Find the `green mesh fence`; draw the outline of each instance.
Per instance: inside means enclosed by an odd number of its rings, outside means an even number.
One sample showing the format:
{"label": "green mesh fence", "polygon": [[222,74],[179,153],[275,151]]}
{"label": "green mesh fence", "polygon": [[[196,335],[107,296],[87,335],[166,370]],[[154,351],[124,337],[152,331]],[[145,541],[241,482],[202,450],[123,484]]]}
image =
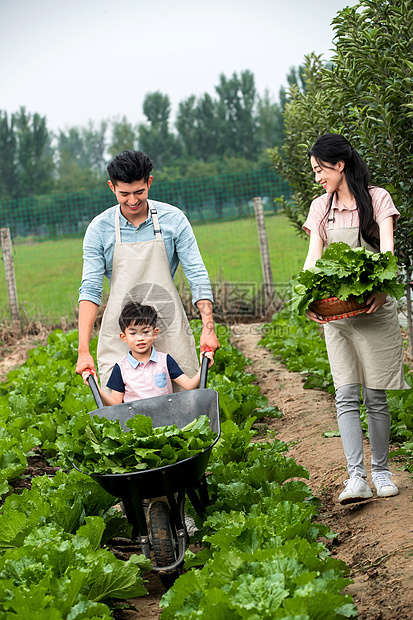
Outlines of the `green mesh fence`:
{"label": "green mesh fence", "polygon": [[[201,177],[170,182],[157,182],[155,178],[150,191],[150,198],[175,205],[184,211],[190,221],[194,224],[243,218],[254,215],[252,199],[257,196],[261,197],[267,209],[274,209],[274,198],[283,195],[288,199],[291,194],[290,188],[277,174],[272,168],[253,172],[209,177]],[[98,190],[39,196],[16,200],[0,202],[0,227],[10,228],[12,237],[32,237],[36,239],[52,239],[64,236],[83,236],[88,223],[98,214],[115,203],[114,195],[107,186]]]}

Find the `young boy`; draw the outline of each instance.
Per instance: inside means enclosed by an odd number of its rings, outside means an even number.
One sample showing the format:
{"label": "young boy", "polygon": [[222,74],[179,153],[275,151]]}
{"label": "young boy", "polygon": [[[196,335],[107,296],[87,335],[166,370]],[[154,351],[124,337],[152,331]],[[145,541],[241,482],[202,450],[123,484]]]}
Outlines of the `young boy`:
{"label": "young boy", "polygon": [[[123,342],[127,343],[130,349],[129,353],[115,365],[106,386],[112,390],[110,396],[99,387],[102,400],[105,405],[114,405],[126,402],[172,393],[172,380],[186,390],[198,388],[200,381],[200,368],[193,379],[185,375],[173,358],[168,354],[157,351],[153,346],[160,329],[156,327],[157,313],[151,306],[145,306],[133,301],[124,306],[119,317],[120,337]],[[210,359],[208,369],[213,365],[213,352],[205,352],[200,355],[205,355]],[[81,374],[87,386],[87,379],[90,374],[96,375],[87,369]]]}

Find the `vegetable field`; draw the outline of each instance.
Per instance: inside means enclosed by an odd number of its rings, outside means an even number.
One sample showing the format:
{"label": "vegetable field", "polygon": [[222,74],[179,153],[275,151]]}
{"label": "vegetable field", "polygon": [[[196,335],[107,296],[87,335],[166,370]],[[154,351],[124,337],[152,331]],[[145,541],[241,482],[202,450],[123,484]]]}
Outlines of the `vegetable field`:
{"label": "vegetable field", "polygon": [[[142,576],[148,568],[148,561],[137,550],[126,559],[119,559],[114,541],[132,536],[127,521],[114,507],[118,501],[98,487],[88,476],[68,467],[59,449],[60,441],[70,435],[72,421],[95,408],[92,396],[73,370],[77,354],[77,333],[56,331],[49,337],[48,344],[32,350],[26,363],[8,375],[6,383],[0,385],[0,441],[2,513],[0,517],[0,617],[46,619],[123,618],[120,602],[133,598],[139,612],[139,597],[145,595],[146,584]],[[209,386],[218,390],[221,403],[221,435],[208,470],[208,482],[211,504],[204,519],[196,516],[197,531],[192,539],[203,544],[198,553],[187,553],[186,571],[162,598],[162,618],[335,618],[354,617],[356,612],[351,597],[340,593],[348,583],[346,564],[331,556],[325,543],[333,535],[327,527],[315,521],[319,504],[306,483],[308,471],[288,456],[288,445],[261,430],[254,429],[254,420],[270,420],[281,414],[276,407],[270,407],[254,381],[255,377],[245,372],[248,360],[221,334],[221,346],[209,378]],[[41,457],[47,460],[49,474],[36,476],[35,461]],[[195,337],[199,337],[199,322],[192,322]]]}

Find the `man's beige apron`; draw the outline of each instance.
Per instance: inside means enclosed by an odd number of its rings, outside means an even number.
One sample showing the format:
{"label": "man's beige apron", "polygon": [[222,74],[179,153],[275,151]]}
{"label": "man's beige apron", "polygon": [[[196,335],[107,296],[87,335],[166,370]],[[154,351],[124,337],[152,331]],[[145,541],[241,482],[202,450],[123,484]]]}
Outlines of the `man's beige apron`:
{"label": "man's beige apron", "polygon": [[195,375],[199,367],[194,338],[180,298],[173,281],[166,251],[159,224],[156,210],[148,200],[149,211],[153,221],[155,235],[153,240],[130,243],[121,243],[120,220],[120,206],[115,213],[115,241],[112,273],[109,298],[104,314],[100,331],[97,350],[98,366],[101,385],[105,388],[114,364],[128,353],[128,345],[122,342],[119,336],[120,330],[118,321],[121,310],[129,300],[153,306],[158,314],[159,335],[155,342],[156,349],[172,356],[184,372],[191,377]]}
{"label": "man's beige apron", "polygon": [[[380,310],[371,314],[363,313],[354,317],[329,322],[324,325],[326,344],[335,389],[348,384],[360,384],[371,389],[409,389],[404,377],[403,350],[401,332],[397,314],[397,305],[395,299],[389,296]],[[359,227],[343,228],[334,228],[333,208],[329,215],[327,230],[327,246],[331,243],[340,241],[346,243],[352,248],[361,247],[358,239]],[[362,245],[371,251],[376,251],[362,239]]]}

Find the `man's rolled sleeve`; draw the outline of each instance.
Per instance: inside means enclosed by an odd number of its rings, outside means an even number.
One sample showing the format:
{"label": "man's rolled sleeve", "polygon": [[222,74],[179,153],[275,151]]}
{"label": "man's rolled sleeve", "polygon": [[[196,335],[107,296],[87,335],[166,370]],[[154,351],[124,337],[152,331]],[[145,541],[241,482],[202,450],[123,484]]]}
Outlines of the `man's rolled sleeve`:
{"label": "man's rolled sleeve", "polygon": [[103,286],[103,278],[105,271],[105,260],[102,242],[100,237],[90,226],[86,232],[83,245],[83,268],[81,285],[79,289],[79,297],[78,301],[86,300],[94,303],[99,306],[101,301]]}

